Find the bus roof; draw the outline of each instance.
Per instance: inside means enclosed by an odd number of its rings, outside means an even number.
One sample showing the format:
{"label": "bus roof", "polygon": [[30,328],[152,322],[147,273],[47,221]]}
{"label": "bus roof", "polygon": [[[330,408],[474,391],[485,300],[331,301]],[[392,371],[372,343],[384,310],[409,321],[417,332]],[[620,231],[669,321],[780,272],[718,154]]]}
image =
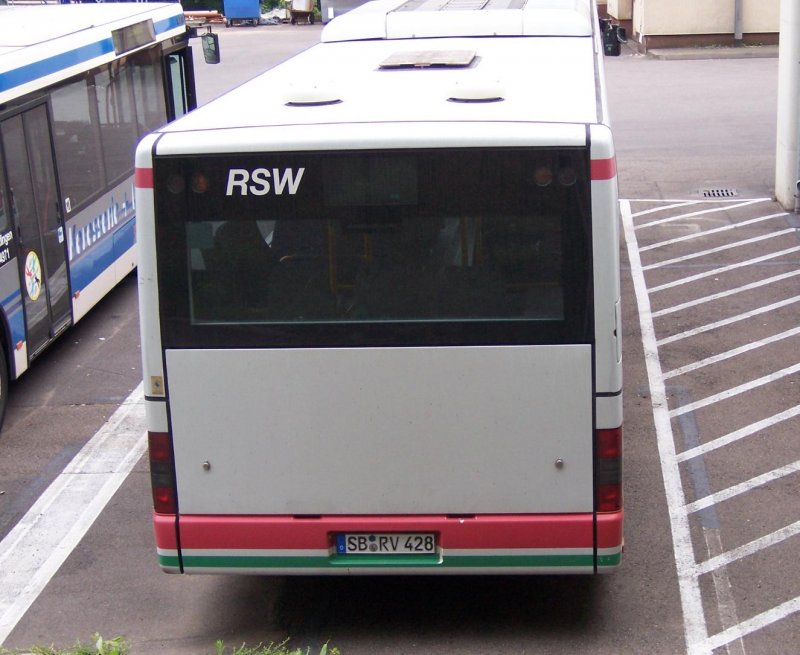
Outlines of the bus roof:
{"label": "bus roof", "polygon": [[[185,29],[181,3],[103,3],[95,4],[0,6],[0,104],[114,59],[124,52],[182,34]],[[152,20],[152,33],[147,25]],[[127,28],[127,33],[115,32]]]}
{"label": "bus roof", "polygon": [[[455,36],[460,31],[472,35],[476,15],[487,16],[488,33],[494,33],[490,18],[505,14],[524,18],[556,5],[558,0],[529,0],[523,8],[452,11],[424,8],[435,0],[411,0],[423,5],[407,13],[423,28],[432,16],[450,14],[453,24],[446,37],[372,38],[361,40],[330,38],[331,34],[356,33],[346,25],[364,26],[357,12],[334,19],[324,31],[324,41],[161,130],[174,136],[159,144],[159,151],[181,141],[178,133],[192,134],[197,148],[226,143],[232,148],[256,149],[259,137],[295,150],[291,143],[308,140],[311,128],[329,144],[340,134],[340,144],[359,131],[389,132],[404,124],[420,134],[421,124],[480,123],[482,132],[502,123],[510,130],[533,124],[561,124],[582,125],[607,123],[602,70],[602,49],[590,22],[584,34],[491,36]],[[362,6],[362,15],[382,17],[384,26],[402,0],[381,0]],[[560,0],[559,8],[590,7],[590,0]]]}
{"label": "bus roof", "polygon": [[363,5],[334,20],[326,26],[322,36],[322,41],[337,41],[371,39],[393,39],[464,36],[591,36],[596,18],[592,0],[377,0]]}

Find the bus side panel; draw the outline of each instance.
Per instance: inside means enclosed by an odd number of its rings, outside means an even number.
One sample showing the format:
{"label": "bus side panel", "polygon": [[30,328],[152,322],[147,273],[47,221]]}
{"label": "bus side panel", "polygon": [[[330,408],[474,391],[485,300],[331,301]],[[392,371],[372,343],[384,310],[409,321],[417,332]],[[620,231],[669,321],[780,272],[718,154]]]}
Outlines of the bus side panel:
{"label": "bus side panel", "polygon": [[[549,515],[482,515],[467,517],[429,516],[326,516],[320,517],[180,516],[181,555],[185,573],[318,574],[430,574],[595,573],[595,556],[592,514],[553,514]],[[337,534],[436,534],[437,552],[430,555],[344,555],[337,552]],[[619,564],[621,555],[621,512],[599,518],[598,527],[597,572],[610,570]],[[164,557],[161,565],[175,562]]]}
{"label": "bus side panel", "polygon": [[[592,210],[593,256],[596,357],[596,392],[601,393],[619,393],[622,387],[620,307],[619,230],[619,216],[617,190],[616,164],[611,133],[607,127],[595,124],[591,129]],[[613,425],[597,425],[601,428],[618,428],[618,423]]]}
{"label": "bus side panel", "polygon": [[0,270],[0,301],[6,326],[8,342],[8,352],[14,357],[9,363],[9,373],[10,379],[15,379],[27,369],[27,352],[25,346],[26,340],[22,293],[20,287],[19,270],[16,256],[5,263]]}
{"label": "bus side panel", "polygon": [[[81,318],[119,282],[117,263],[121,255],[130,250],[130,245],[121,252],[121,246],[135,238],[134,217],[134,193],[131,179],[127,179],[75,216],[68,219],[66,229],[67,245],[73,301],[73,314],[75,322]],[[121,234],[126,234],[120,242],[117,237]]]}
{"label": "bus side panel", "polygon": [[624,543],[623,528],[624,510],[597,514],[597,569],[599,573],[611,572],[620,565]]}
{"label": "bus side panel", "polygon": [[[162,352],[158,314],[158,298],[155,236],[152,158],[152,147],[158,136],[150,135],[141,140],[136,152],[135,195],[137,211],[137,239],[139,251],[138,273],[139,305],[143,360],[143,369],[145,396],[155,396],[164,397]],[[148,429],[152,431],[163,431],[164,427],[151,425],[148,413]]]}
{"label": "bus side panel", "polygon": [[181,571],[177,537],[177,517],[174,515],[165,515],[154,513],[154,532],[158,561],[162,570],[167,573],[180,573]]}

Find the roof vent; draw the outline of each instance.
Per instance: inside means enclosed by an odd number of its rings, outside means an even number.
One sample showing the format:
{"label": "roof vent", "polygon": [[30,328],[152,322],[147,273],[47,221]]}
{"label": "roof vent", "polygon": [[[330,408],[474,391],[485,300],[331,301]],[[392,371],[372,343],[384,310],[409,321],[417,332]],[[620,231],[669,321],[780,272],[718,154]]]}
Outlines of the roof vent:
{"label": "roof vent", "polygon": [[479,78],[459,81],[455,82],[447,101],[466,103],[478,103],[499,102],[505,99],[505,89],[500,81],[489,78]]}
{"label": "roof vent", "polygon": [[414,68],[461,68],[470,66],[476,58],[476,52],[468,50],[428,50],[420,51],[397,52],[389,57],[380,64],[380,68],[385,69]]}
{"label": "roof vent", "polygon": [[285,104],[288,106],[322,106],[338,104],[342,102],[341,98],[334,90],[330,84],[322,82],[311,82],[300,85],[292,85],[285,97]]}

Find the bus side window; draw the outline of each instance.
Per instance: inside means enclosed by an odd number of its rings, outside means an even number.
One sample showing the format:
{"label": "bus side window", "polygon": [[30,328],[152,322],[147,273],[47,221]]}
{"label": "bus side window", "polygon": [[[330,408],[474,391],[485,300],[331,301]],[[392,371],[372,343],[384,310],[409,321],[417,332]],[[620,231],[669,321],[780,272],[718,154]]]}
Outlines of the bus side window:
{"label": "bus side window", "polygon": [[168,112],[170,121],[179,118],[195,108],[195,99],[189,92],[192,73],[190,61],[187,56],[187,50],[179,51],[165,56],[166,81],[169,103]]}
{"label": "bus side window", "polygon": [[164,92],[163,75],[158,53],[154,50],[145,50],[131,56],[129,60],[131,66],[137,117],[141,136],[160,127],[167,122],[168,116]]}
{"label": "bus side window", "polygon": [[133,155],[139,135],[139,130],[135,113],[135,105],[132,101],[132,90],[129,77],[130,70],[126,62],[122,61],[105,68],[96,76],[96,86],[98,110],[103,148],[103,158],[107,179],[110,183],[133,170]]}
{"label": "bus side window", "polygon": [[67,83],[51,93],[51,102],[53,117],[53,130],[60,182],[67,212],[73,211],[81,204],[103,188],[105,184],[105,177],[103,173],[100,138],[92,78],[88,77]]}

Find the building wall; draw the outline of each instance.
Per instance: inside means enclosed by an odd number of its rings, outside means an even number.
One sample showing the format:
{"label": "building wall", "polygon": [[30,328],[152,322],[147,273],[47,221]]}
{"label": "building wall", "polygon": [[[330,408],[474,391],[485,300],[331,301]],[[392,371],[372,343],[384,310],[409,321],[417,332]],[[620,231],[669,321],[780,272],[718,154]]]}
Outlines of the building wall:
{"label": "building wall", "polygon": [[[732,33],[734,29],[734,0],[633,0],[633,23],[646,35],[680,34],[713,34]],[[750,33],[777,32],[779,28],[779,0],[743,0],[743,32]]]}
{"label": "building wall", "polygon": [[[609,14],[627,26],[635,41],[645,47],[659,45],[723,45],[732,43],[735,25],[734,17],[735,0],[607,0]],[[757,43],[776,43],[779,31],[780,0],[743,0],[743,30],[746,42]]]}

